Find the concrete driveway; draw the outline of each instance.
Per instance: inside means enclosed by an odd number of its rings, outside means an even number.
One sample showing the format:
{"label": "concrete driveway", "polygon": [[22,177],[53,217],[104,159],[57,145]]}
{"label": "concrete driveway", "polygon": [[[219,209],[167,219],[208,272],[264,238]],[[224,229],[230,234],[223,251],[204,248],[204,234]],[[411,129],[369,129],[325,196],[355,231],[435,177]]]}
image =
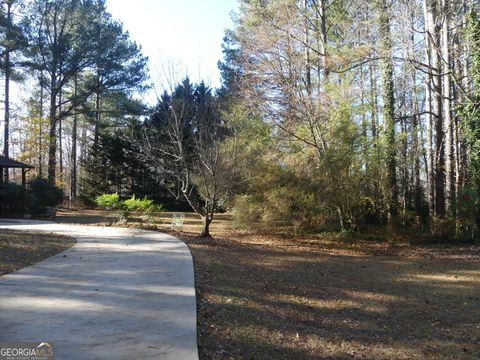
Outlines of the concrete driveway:
{"label": "concrete driveway", "polygon": [[77,244],[66,251],[20,271],[0,277],[0,341],[34,341],[53,343],[55,359],[189,359],[198,359],[196,335],[196,305],[192,257],[186,245],[174,237],[156,232],[106,227],[92,227],[29,221],[1,220],[0,227],[17,230],[52,232],[71,236],[77,239]]}

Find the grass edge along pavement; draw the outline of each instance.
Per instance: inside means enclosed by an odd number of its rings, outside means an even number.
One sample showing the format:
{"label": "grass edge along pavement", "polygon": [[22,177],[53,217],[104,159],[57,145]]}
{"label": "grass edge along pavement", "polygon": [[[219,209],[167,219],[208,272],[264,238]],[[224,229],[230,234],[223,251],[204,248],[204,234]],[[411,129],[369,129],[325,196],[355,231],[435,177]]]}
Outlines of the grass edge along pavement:
{"label": "grass edge along pavement", "polygon": [[56,255],[70,248],[75,244],[76,240],[67,236],[50,233],[41,233],[0,229],[0,276],[14,272],[28,266],[32,265],[52,256]]}

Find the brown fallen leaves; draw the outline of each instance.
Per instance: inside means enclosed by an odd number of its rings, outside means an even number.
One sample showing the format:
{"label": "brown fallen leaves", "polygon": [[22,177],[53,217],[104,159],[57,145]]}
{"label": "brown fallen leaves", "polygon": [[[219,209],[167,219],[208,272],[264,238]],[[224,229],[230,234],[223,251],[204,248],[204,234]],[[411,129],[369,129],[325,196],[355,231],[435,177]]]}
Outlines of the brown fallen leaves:
{"label": "brown fallen leaves", "polygon": [[480,358],[480,248],[473,246],[427,245],[366,241],[340,241],[317,237],[295,238],[284,236],[250,234],[231,231],[224,232],[216,239],[200,239],[191,234],[177,233],[189,246],[194,256],[198,302],[199,349],[201,359],[474,359]]}
{"label": "brown fallen leaves", "polygon": [[41,233],[23,232],[7,230],[0,230],[0,275],[4,275],[35,263],[61,252],[71,247],[75,242],[74,238],[58,235]]}

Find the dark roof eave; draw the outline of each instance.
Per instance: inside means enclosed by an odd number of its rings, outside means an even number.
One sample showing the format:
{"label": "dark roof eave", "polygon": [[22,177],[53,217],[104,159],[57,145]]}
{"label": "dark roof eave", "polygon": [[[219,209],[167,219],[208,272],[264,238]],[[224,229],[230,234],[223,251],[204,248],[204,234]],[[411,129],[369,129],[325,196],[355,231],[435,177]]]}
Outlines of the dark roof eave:
{"label": "dark roof eave", "polygon": [[0,156],[0,168],[16,168],[29,169],[33,169],[34,167],[30,165],[20,162],[14,160],[6,157],[4,156]]}

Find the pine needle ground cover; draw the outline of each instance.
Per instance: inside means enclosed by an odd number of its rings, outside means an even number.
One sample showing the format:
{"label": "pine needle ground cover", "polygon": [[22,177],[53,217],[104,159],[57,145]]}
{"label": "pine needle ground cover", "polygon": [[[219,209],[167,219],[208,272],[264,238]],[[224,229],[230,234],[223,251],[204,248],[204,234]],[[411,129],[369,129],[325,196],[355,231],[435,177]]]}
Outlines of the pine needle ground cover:
{"label": "pine needle ground cover", "polygon": [[59,253],[73,246],[75,242],[74,238],[53,234],[24,232],[5,230],[0,230],[0,276],[10,273],[43,260]]}

